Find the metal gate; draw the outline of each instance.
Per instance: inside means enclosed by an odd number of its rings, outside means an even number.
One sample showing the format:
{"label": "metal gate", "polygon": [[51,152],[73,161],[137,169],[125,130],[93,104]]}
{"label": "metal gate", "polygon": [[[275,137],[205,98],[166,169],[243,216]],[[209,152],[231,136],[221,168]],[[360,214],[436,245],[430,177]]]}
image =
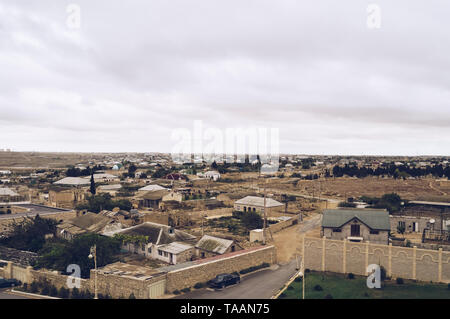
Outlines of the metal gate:
{"label": "metal gate", "polygon": [[149,298],[152,299],[159,297],[165,294],[166,286],[166,279],[159,281],[149,285]]}

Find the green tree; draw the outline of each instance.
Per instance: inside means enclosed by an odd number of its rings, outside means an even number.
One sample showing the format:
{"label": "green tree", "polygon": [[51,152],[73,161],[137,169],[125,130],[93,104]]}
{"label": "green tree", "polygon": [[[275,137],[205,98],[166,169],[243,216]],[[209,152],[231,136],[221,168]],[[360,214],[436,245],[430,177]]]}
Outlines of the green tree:
{"label": "green tree", "polygon": [[15,248],[15,249],[28,251],[37,252],[45,245],[45,234],[55,234],[57,221],[50,219],[44,219],[38,215],[33,218],[29,217],[18,223],[14,223],[11,233],[7,237],[0,239],[0,243],[8,247]]}
{"label": "green tree", "polygon": [[94,266],[94,260],[87,258],[90,253],[90,249],[94,244],[97,245],[97,261],[98,267],[117,261],[117,255],[120,251],[121,245],[121,241],[116,239],[94,234],[85,234],[77,237],[71,242],[65,241],[51,242],[47,243],[40,252],[40,255],[36,262],[35,267],[38,268],[43,268],[52,269],[65,272],[68,264],[78,264],[81,269],[81,274],[82,278],[88,278],[91,270]]}
{"label": "green tree", "polygon": [[96,188],[95,184],[94,173],[92,173],[90,183],[90,191],[92,195],[95,195],[96,193]]}
{"label": "green tree", "polygon": [[259,214],[255,212],[247,212],[249,213],[244,213],[241,218],[241,220],[244,226],[249,230],[261,228],[263,227],[263,220]]}

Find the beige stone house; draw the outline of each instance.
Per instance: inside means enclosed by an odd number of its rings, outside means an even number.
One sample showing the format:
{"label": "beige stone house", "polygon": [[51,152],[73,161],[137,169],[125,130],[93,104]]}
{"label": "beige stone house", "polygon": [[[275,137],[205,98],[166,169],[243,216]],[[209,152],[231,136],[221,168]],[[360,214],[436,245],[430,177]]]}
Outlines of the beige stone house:
{"label": "beige stone house", "polygon": [[48,199],[49,205],[53,207],[62,208],[73,208],[77,205],[85,201],[86,190],[81,188],[68,187],[60,186],[52,186],[49,190]]}
{"label": "beige stone house", "polygon": [[71,240],[77,236],[88,233],[106,234],[106,233],[122,229],[122,225],[114,219],[104,215],[88,212],[84,213],[80,213],[77,217],[63,222],[57,226],[56,236],[69,240]]}
{"label": "beige stone house", "polygon": [[355,242],[364,242],[369,241],[376,244],[388,244],[389,240],[390,224],[389,214],[386,210],[366,209],[330,209],[323,211],[321,235],[329,239],[338,240],[347,240]]}
{"label": "beige stone house", "polygon": [[19,202],[24,199],[23,198],[21,195],[14,191],[9,188],[3,187],[1,188],[0,189],[0,203],[6,203]]}
{"label": "beige stone house", "polygon": [[185,232],[177,230],[170,226],[148,222],[145,223],[125,229],[108,233],[107,235],[112,237],[115,235],[126,235],[130,237],[145,237],[147,238],[145,243],[124,243],[123,248],[130,252],[139,254],[149,258],[156,259],[171,264],[175,264],[191,260],[195,255],[195,245],[196,237]]}
{"label": "beige stone house", "polygon": [[[264,213],[264,198],[256,196],[247,196],[234,202],[234,211],[247,212],[251,212]],[[269,214],[272,212],[282,212],[285,205],[271,198],[266,198],[266,213]]]}

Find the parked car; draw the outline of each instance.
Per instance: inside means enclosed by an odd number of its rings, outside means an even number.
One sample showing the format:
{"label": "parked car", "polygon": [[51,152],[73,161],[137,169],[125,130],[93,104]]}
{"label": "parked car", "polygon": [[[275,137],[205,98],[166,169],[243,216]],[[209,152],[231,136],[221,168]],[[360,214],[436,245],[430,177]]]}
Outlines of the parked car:
{"label": "parked car", "polygon": [[208,286],[211,288],[223,288],[230,285],[239,283],[240,281],[240,276],[237,274],[221,274],[216,276],[217,277],[209,281],[208,282]]}
{"label": "parked car", "polygon": [[21,282],[15,279],[6,279],[0,278],[0,288],[8,288],[14,286],[20,286],[21,284]]}

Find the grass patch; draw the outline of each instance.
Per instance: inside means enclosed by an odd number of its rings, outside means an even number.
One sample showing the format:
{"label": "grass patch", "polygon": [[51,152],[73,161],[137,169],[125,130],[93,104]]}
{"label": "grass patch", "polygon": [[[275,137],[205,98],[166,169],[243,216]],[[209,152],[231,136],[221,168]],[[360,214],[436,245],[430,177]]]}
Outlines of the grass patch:
{"label": "grass patch", "polygon": [[[366,284],[366,277],[353,275],[353,279],[349,279],[346,275],[342,274],[315,272],[306,273],[305,290],[306,299],[330,299],[331,296],[334,299],[450,299],[450,291],[447,284],[414,282],[411,280],[402,280],[403,284],[399,284],[395,281],[383,281],[381,289],[369,289]],[[279,299],[302,299],[302,280],[295,281],[280,296]]]}

